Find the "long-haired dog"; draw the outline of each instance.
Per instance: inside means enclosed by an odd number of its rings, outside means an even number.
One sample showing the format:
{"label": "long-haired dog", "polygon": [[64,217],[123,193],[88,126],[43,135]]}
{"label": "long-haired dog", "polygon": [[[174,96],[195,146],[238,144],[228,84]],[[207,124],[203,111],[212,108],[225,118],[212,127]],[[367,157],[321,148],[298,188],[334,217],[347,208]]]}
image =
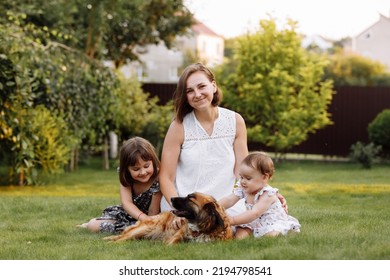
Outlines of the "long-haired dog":
{"label": "long-haired dog", "polygon": [[[172,205],[175,209],[170,212],[164,212],[150,219],[143,221],[139,221],[135,224],[126,228],[121,234],[113,236],[106,237],[105,240],[115,241],[134,240],[140,239],[161,240],[168,244],[173,244],[186,241],[201,242],[206,242],[220,240],[228,240],[233,238],[233,232],[224,209],[220,206],[212,196],[200,193],[192,193],[185,197],[176,197],[171,199]],[[186,218],[184,223],[179,229],[175,229],[173,225],[173,221],[176,216]]]}

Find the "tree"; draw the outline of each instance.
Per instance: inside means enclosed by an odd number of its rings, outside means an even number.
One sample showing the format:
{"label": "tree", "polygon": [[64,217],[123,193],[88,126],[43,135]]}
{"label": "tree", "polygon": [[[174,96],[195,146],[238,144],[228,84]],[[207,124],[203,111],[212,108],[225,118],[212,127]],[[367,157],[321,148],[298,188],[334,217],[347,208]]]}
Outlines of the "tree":
{"label": "tree", "polygon": [[368,134],[370,141],[379,146],[383,147],[383,152],[385,157],[390,157],[390,109],[385,109],[378,114],[368,125]]}
{"label": "tree", "polygon": [[[168,48],[172,46],[176,36],[186,34],[193,21],[192,15],[184,5],[182,0],[134,0],[130,1],[124,0],[111,1],[107,0],[93,0],[86,2],[82,0],[43,0],[29,1],[19,0],[11,1],[5,0],[0,3],[0,23],[6,24],[10,21],[15,21],[22,29],[32,31],[28,35],[45,48],[54,45],[64,47],[68,52],[81,56],[83,65],[80,69],[92,67],[90,73],[96,71],[96,79],[86,71],[69,79],[65,79],[59,84],[73,86],[77,80],[86,79],[87,83],[80,83],[81,91],[88,95],[102,94],[108,96],[104,92],[111,87],[107,71],[98,66],[99,70],[95,67],[103,60],[113,61],[116,68],[130,60],[138,59],[134,48],[138,45],[157,44],[163,41]],[[68,111],[67,117],[73,116],[87,123],[80,132],[88,132],[88,145],[101,142],[98,137],[102,137],[103,144],[107,136],[109,123],[104,123],[104,117],[100,119],[99,114],[89,122],[87,113],[74,115]],[[89,102],[89,98],[79,98],[58,98],[58,104],[75,112],[80,109],[75,103]],[[96,104],[95,108],[101,112],[110,105],[104,106],[99,102],[104,100],[97,97],[92,104]],[[55,101],[57,91],[52,91],[51,99]],[[59,104],[64,100],[72,100],[70,104]],[[77,150],[73,150],[76,160],[77,164]],[[65,89],[65,96],[72,91]],[[83,143],[86,137],[78,137]],[[72,125],[80,123],[69,120]],[[106,76],[108,80],[102,80],[102,76]],[[70,71],[68,73],[77,73],[78,71]],[[77,59],[75,65],[79,65]],[[69,70],[73,67],[65,67]],[[108,157],[104,160],[108,163]]]}
{"label": "tree", "polygon": [[[193,21],[192,15],[182,3],[182,0],[172,0],[168,1],[156,0],[150,0],[146,1],[142,0],[134,1],[130,1],[122,0],[117,2],[115,6],[110,12],[112,12],[112,19],[108,22],[108,26],[105,35],[101,34],[101,38],[104,42],[104,46],[107,51],[105,58],[114,61],[116,66],[119,67],[129,59],[133,60],[137,58],[134,52],[134,48],[138,45],[157,44],[163,41],[167,47],[171,48],[176,36],[186,34]],[[113,8],[112,1],[106,0],[109,7]]]}
{"label": "tree", "polygon": [[277,155],[307,139],[308,134],[317,130],[331,123],[327,110],[333,94],[331,80],[322,81],[323,71],[327,61],[321,56],[308,52],[301,47],[301,36],[295,32],[296,23],[290,20],[286,29],[277,31],[275,19],[260,21],[260,29],[255,33],[242,36],[237,39],[238,45],[235,49],[234,59],[230,63],[236,65],[235,71],[229,75],[218,79],[225,95],[225,102],[227,106],[241,113],[246,121],[248,132],[248,140],[257,142],[274,149]]}
{"label": "tree", "polygon": [[390,86],[390,74],[384,64],[363,56],[357,54],[345,52],[341,49],[338,49],[334,54],[329,56],[330,63],[325,69],[325,73],[324,78],[333,80],[335,86]]}
{"label": "tree", "polygon": [[[50,40],[46,40],[46,45],[42,45],[42,41],[36,38],[47,38],[43,32],[32,25],[18,26],[19,17],[9,13],[9,18],[13,20],[5,25],[0,25],[0,38],[6,38],[0,46],[1,67],[0,76],[0,105],[2,133],[0,137],[1,145],[1,153],[6,155],[8,162],[12,167],[9,176],[11,180],[19,176],[18,185],[33,184],[36,171],[39,166],[50,173],[58,170],[70,157],[69,150],[78,148],[84,139],[95,145],[94,135],[99,135],[107,130],[106,121],[107,111],[105,105],[110,102],[112,88],[116,80],[113,76],[105,76],[111,74],[110,70],[99,64],[95,64],[83,54]],[[63,151],[57,151],[54,146]]]}
{"label": "tree", "polygon": [[171,47],[176,36],[186,34],[193,21],[192,15],[184,5],[182,0],[118,0],[114,1],[108,0],[37,0],[33,1],[17,0],[5,0],[0,3],[0,21],[7,19],[6,11],[11,11],[17,14],[21,13],[27,16],[19,23],[23,25],[32,24],[37,27],[47,29],[55,40],[69,47],[83,51],[91,58],[110,60],[118,67],[128,60],[133,60],[137,59],[134,49],[136,45],[156,44],[163,41],[167,47]]}
{"label": "tree", "polygon": [[[38,167],[52,172],[64,162],[64,154],[72,166],[78,162],[78,150],[83,147],[97,147],[102,144],[108,132],[112,130],[118,132],[122,126],[118,123],[118,116],[129,117],[129,111],[142,112],[141,116],[146,116],[154,107],[142,98],[138,98],[142,93],[139,85],[131,88],[136,93],[127,108],[121,107],[118,114],[118,100],[124,104],[128,101],[126,94],[121,94],[121,82],[112,70],[103,65],[102,59],[111,59],[118,65],[128,59],[134,59],[133,49],[135,45],[164,41],[167,46],[171,44],[176,34],[181,34],[192,21],[192,17],[179,0],[118,1],[94,0],[88,2],[77,0],[66,1],[62,0],[11,1],[5,0],[0,3],[0,140],[1,144],[0,153],[12,166],[12,178],[18,177],[18,185],[30,184]],[[147,125],[149,118],[145,118],[140,122],[130,122],[129,130],[142,131],[141,124]],[[62,148],[65,153],[59,153],[53,148],[52,143]],[[56,128],[64,134],[58,140]],[[72,157],[67,152],[72,150]],[[125,124],[127,119],[121,119]]]}

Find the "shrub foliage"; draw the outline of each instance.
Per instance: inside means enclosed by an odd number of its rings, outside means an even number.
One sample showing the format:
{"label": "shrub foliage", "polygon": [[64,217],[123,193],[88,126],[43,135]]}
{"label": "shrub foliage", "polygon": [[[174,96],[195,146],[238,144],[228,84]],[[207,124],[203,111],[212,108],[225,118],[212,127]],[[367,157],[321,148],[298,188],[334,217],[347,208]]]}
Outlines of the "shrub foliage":
{"label": "shrub foliage", "polygon": [[377,145],[378,145],[382,146],[384,154],[389,157],[390,153],[390,109],[385,109],[377,115],[373,121],[369,124],[368,129],[368,133],[370,141],[371,141]]}

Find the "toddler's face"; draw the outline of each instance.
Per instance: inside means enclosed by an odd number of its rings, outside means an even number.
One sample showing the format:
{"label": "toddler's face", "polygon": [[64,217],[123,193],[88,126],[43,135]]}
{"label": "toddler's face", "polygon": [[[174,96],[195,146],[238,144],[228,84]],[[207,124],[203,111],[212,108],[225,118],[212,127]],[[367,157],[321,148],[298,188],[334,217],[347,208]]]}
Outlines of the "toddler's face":
{"label": "toddler's face", "polygon": [[241,164],[240,169],[239,167],[240,183],[241,187],[249,194],[252,194],[257,192],[258,191],[267,184],[267,176],[262,174],[258,171],[252,167],[245,164]]}

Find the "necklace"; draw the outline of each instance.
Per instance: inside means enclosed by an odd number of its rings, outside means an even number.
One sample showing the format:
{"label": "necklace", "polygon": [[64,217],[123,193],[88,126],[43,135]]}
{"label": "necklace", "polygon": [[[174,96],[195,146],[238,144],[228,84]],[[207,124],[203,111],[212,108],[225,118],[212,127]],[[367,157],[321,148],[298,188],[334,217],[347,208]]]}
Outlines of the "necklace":
{"label": "necklace", "polygon": [[[198,121],[199,123],[205,132],[210,135],[210,134],[213,130],[215,121],[218,117],[218,111],[212,113],[213,115],[210,120],[199,121],[199,118]],[[195,116],[196,118],[196,115]]]}
{"label": "necklace", "polygon": [[204,128],[206,132],[210,132],[210,130],[212,130],[214,126],[214,123],[213,123],[207,128],[208,129]]}

